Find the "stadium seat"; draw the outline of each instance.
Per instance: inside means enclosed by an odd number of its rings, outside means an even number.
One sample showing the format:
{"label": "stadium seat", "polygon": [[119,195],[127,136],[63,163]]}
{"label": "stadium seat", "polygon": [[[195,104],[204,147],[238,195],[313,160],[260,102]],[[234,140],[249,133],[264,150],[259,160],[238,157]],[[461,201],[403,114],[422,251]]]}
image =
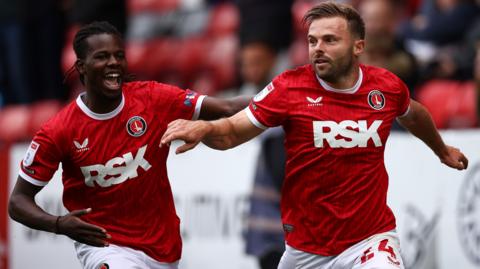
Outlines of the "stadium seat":
{"label": "stadium seat", "polygon": [[435,80],[427,83],[418,89],[416,94],[417,100],[425,106],[430,112],[434,121],[438,128],[443,129],[450,128],[454,129],[465,128],[472,128],[478,126],[477,105],[476,101],[475,84],[472,82],[464,82],[444,80]]}
{"label": "stadium seat", "polygon": [[13,105],[11,106],[7,106],[0,110],[0,126],[3,126],[0,129],[0,141],[11,143],[19,141],[25,141],[29,139],[29,121],[30,113],[28,105]]}
{"label": "stadium seat", "polygon": [[236,57],[238,50],[238,41],[236,35],[232,35],[219,38],[215,39],[207,53],[206,68],[212,71],[214,75],[215,81],[215,91],[226,88],[231,87],[235,80],[236,70]]}
{"label": "stadium seat", "polygon": [[235,34],[238,28],[239,24],[239,15],[238,10],[234,4],[230,3],[222,3],[224,4],[219,4],[213,7],[212,11],[207,28],[207,35],[212,36],[223,36],[228,35]]}
{"label": "stadium seat", "polygon": [[144,12],[149,12],[160,13],[168,11],[173,10],[179,7],[181,0],[128,0],[127,5],[128,12],[130,16],[136,14]]}
{"label": "stadium seat", "polygon": [[0,128],[0,141],[9,143],[25,141],[31,140],[34,135],[40,128],[42,124],[57,113],[61,109],[62,105],[59,101],[53,100],[46,100],[48,101],[43,101],[30,105],[14,105],[8,106],[0,110],[0,125],[5,127]]}

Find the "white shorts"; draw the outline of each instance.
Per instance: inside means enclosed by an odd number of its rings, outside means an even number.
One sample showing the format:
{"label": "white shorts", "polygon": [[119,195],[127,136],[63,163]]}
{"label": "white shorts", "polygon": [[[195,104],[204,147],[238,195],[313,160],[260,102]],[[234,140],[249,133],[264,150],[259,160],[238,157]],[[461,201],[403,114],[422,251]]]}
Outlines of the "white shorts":
{"label": "white shorts", "polygon": [[298,250],[287,245],[284,253],[279,264],[278,269],[381,269],[404,269],[403,261],[400,255],[400,248],[398,236],[395,230],[384,233],[376,234],[350,247],[336,256],[324,256],[313,254]]}
{"label": "white shorts", "polygon": [[76,250],[79,261],[84,269],[178,269],[179,260],[173,263],[164,263],[155,260],[142,251],[120,246],[110,244],[108,247],[95,247],[84,244],[78,242],[74,242],[74,246]]}

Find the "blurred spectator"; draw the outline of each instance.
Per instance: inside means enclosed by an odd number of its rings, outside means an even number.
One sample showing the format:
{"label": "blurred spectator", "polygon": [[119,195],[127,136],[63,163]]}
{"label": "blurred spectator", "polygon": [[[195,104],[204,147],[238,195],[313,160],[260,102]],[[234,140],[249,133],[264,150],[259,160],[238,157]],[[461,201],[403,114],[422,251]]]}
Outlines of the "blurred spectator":
{"label": "blurred spectator", "polygon": [[276,74],[276,71],[280,68],[285,67],[283,56],[279,56],[276,50],[264,42],[259,41],[246,44],[241,48],[238,54],[239,58],[239,69],[241,84],[238,88],[231,89],[220,92],[219,95],[224,96],[249,95],[254,95],[266,86]]}
{"label": "blurred spectator", "polygon": [[440,51],[436,63],[433,67],[433,76],[441,78],[452,78],[462,80],[472,80],[474,72],[473,70],[474,66],[474,61],[471,60],[475,58],[477,44],[480,39],[480,17],[472,25],[466,33],[465,37],[461,43],[458,46],[450,47]]}
{"label": "blurred spectator", "polygon": [[239,59],[239,71],[241,87],[235,92],[231,91],[227,91],[222,94],[227,95],[253,95],[257,93],[267,85],[276,74],[289,67],[287,51],[291,43],[293,29],[292,20],[292,10],[293,0],[283,0],[279,1],[267,0],[258,1],[248,0],[236,0],[235,2],[239,11],[240,23],[238,34],[240,44]]}
{"label": "blurred spectator", "polygon": [[246,250],[248,254],[253,255],[257,257],[261,269],[276,269],[285,248],[284,235],[280,212],[280,195],[284,177],[284,167],[286,159],[285,151],[283,146],[284,140],[284,134],[282,128],[276,128],[267,130],[261,137],[261,149],[255,174],[253,190],[251,196],[251,204],[246,237]]}
{"label": "blurred spectator", "polygon": [[438,79],[429,81],[419,88],[417,94],[417,100],[423,104],[429,109],[433,119],[438,128],[445,129],[472,128],[479,127],[480,113],[480,48],[480,39],[477,40],[476,55],[474,62],[473,80],[465,81]]}
{"label": "blurred spectator", "polygon": [[[241,48],[239,54],[240,68],[239,68],[242,84],[236,94],[255,94],[267,85],[278,72],[287,67],[286,52],[291,43],[293,30],[292,19],[292,10],[293,0],[236,0],[240,16],[240,22],[239,39]],[[285,247],[280,211],[280,193],[284,175],[285,154],[283,146],[283,130],[276,128],[270,132],[266,132],[262,138],[260,155],[258,161],[251,198],[251,203],[246,240],[246,252],[257,257],[260,269],[272,269],[277,268]]]}
{"label": "blurred spectator", "polygon": [[358,9],[364,19],[366,28],[366,45],[365,50],[360,59],[363,63],[384,68],[395,74],[403,80],[409,87],[412,92],[416,81],[416,63],[414,57],[403,49],[402,44],[396,38],[395,33],[400,13],[402,12],[398,12],[399,6],[392,0],[364,0],[360,2]]}
{"label": "blurred spectator", "polygon": [[285,49],[290,45],[292,37],[292,10],[293,0],[236,0],[240,15],[240,28],[239,32],[240,42],[241,45],[251,43],[260,40],[262,40],[277,50]]}
{"label": "blurred spectator", "polygon": [[[400,34],[402,38],[406,39],[406,47],[423,65],[427,65],[435,61],[439,48],[449,45],[455,45],[462,40],[467,30],[474,20],[479,14],[479,9],[474,0],[424,0],[419,13],[410,20],[405,22],[401,27]],[[427,75],[430,75],[427,70]]]}
{"label": "blurred spectator", "polygon": [[18,0],[19,1],[0,0],[0,109],[3,105],[10,104],[16,104],[27,103],[31,101],[31,97],[29,91],[28,80],[26,76],[28,65],[26,51],[26,37],[27,33],[26,28],[26,1]]}

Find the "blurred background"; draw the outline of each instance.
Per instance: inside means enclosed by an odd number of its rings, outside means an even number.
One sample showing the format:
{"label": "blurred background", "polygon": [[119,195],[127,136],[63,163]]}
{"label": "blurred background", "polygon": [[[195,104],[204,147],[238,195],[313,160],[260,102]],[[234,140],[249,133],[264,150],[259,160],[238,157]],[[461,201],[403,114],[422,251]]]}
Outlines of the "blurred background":
{"label": "blurred background", "polygon": [[[154,80],[192,89],[203,94],[227,97],[242,94],[256,94],[276,75],[287,69],[308,63],[306,32],[300,21],[307,9],[322,1],[304,0],[19,0],[14,1],[0,0],[0,269],[48,268],[31,265],[13,265],[30,254],[17,254],[19,238],[11,232],[18,229],[31,236],[36,234],[8,221],[5,204],[26,145],[40,126],[83,90],[76,72],[67,75],[75,60],[72,44],[73,36],[80,26],[93,21],[108,20],[124,34],[129,71],[139,80]],[[423,213],[408,203],[407,215],[423,221],[420,234],[433,234],[434,222],[440,218],[445,208],[466,214],[467,223],[463,226],[468,232],[465,240],[471,248],[459,248],[458,253],[467,253],[450,256],[447,261],[467,260],[463,268],[480,268],[480,176],[476,171],[480,140],[479,124],[480,104],[480,0],[353,0],[344,2],[354,5],[364,18],[366,25],[366,50],[361,59],[363,63],[386,68],[402,78],[410,88],[411,96],[429,109],[438,128],[442,129],[454,145],[462,144],[474,167],[460,175],[455,187],[449,188],[441,180],[428,182],[425,192],[434,194],[424,197],[434,204]],[[270,262],[277,260],[283,248],[278,210],[279,192],[283,175],[279,170],[283,164],[283,155],[277,151],[281,146],[282,134],[273,130],[246,147],[249,162],[244,169],[245,173],[237,190],[237,199],[233,203],[235,240],[230,250],[239,252],[241,261],[232,261],[230,268],[268,268]],[[406,152],[396,152],[397,159],[391,161],[393,168],[397,162],[413,165],[411,173],[399,168],[391,180],[409,178],[413,184],[439,169],[435,162],[429,170],[422,165],[421,153],[414,151],[415,142],[404,136],[401,127],[394,125],[393,144],[400,143],[397,151],[412,149]],[[180,215],[193,216],[182,205],[210,205],[216,208],[230,204],[222,200],[224,190],[219,190],[220,197],[185,191],[181,176],[176,174],[174,167],[195,161],[184,160],[172,165],[170,175]],[[189,236],[184,227],[187,253],[183,268],[215,268],[210,264],[187,260],[206,243]],[[465,192],[464,211],[441,203],[447,191],[453,188]],[[408,268],[442,268],[445,260],[433,257],[433,262]],[[54,211],[61,212],[61,204],[58,196],[51,204]],[[440,225],[453,233],[457,233],[457,225]],[[404,204],[405,196],[392,194],[399,199],[390,202]],[[430,160],[436,158],[425,148],[419,147]],[[49,236],[52,245],[63,245]],[[415,240],[425,245],[426,237]],[[232,176],[230,171],[217,178]],[[207,149],[202,148],[198,151],[207,154]],[[443,178],[450,173],[437,174]],[[222,247],[230,242],[217,243]]]}

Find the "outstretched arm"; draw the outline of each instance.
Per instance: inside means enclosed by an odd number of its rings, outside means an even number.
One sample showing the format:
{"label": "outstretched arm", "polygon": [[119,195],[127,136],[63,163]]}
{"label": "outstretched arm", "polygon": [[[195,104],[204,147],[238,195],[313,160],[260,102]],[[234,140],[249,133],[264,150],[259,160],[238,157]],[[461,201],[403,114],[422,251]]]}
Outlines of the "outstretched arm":
{"label": "outstretched arm", "polygon": [[246,107],[247,107],[252,97],[253,96],[240,96],[226,99],[222,98],[209,97],[207,96],[204,100],[200,112],[200,119],[207,120],[211,120],[218,119],[224,117],[229,117],[235,114]]}
{"label": "outstretched arm", "polygon": [[444,143],[432,119],[430,114],[423,105],[411,99],[410,110],[407,115],[397,118],[398,122],[414,135],[420,139],[433,150],[433,151],[445,165],[460,170],[466,169],[468,165],[468,160],[460,150]]}
{"label": "outstretched arm", "polygon": [[213,121],[197,121],[177,120],[170,123],[167,130],[161,140],[161,145],[168,145],[171,141],[179,139],[183,140],[185,144],[177,148],[176,153],[182,153],[194,148],[200,141],[212,148],[223,150],[235,147],[251,139],[260,134],[263,130],[251,123],[244,109],[231,117]]}
{"label": "outstretched arm", "polygon": [[35,202],[34,197],[42,188],[34,185],[19,176],[16,184],[9,200],[8,210],[11,218],[31,228],[59,234],[63,234],[79,242],[99,247],[107,246],[109,242],[105,241],[110,238],[105,229],[85,222],[78,217],[89,213],[92,209],[87,209],[75,210],[64,216],[54,216],[49,214],[39,207]]}

